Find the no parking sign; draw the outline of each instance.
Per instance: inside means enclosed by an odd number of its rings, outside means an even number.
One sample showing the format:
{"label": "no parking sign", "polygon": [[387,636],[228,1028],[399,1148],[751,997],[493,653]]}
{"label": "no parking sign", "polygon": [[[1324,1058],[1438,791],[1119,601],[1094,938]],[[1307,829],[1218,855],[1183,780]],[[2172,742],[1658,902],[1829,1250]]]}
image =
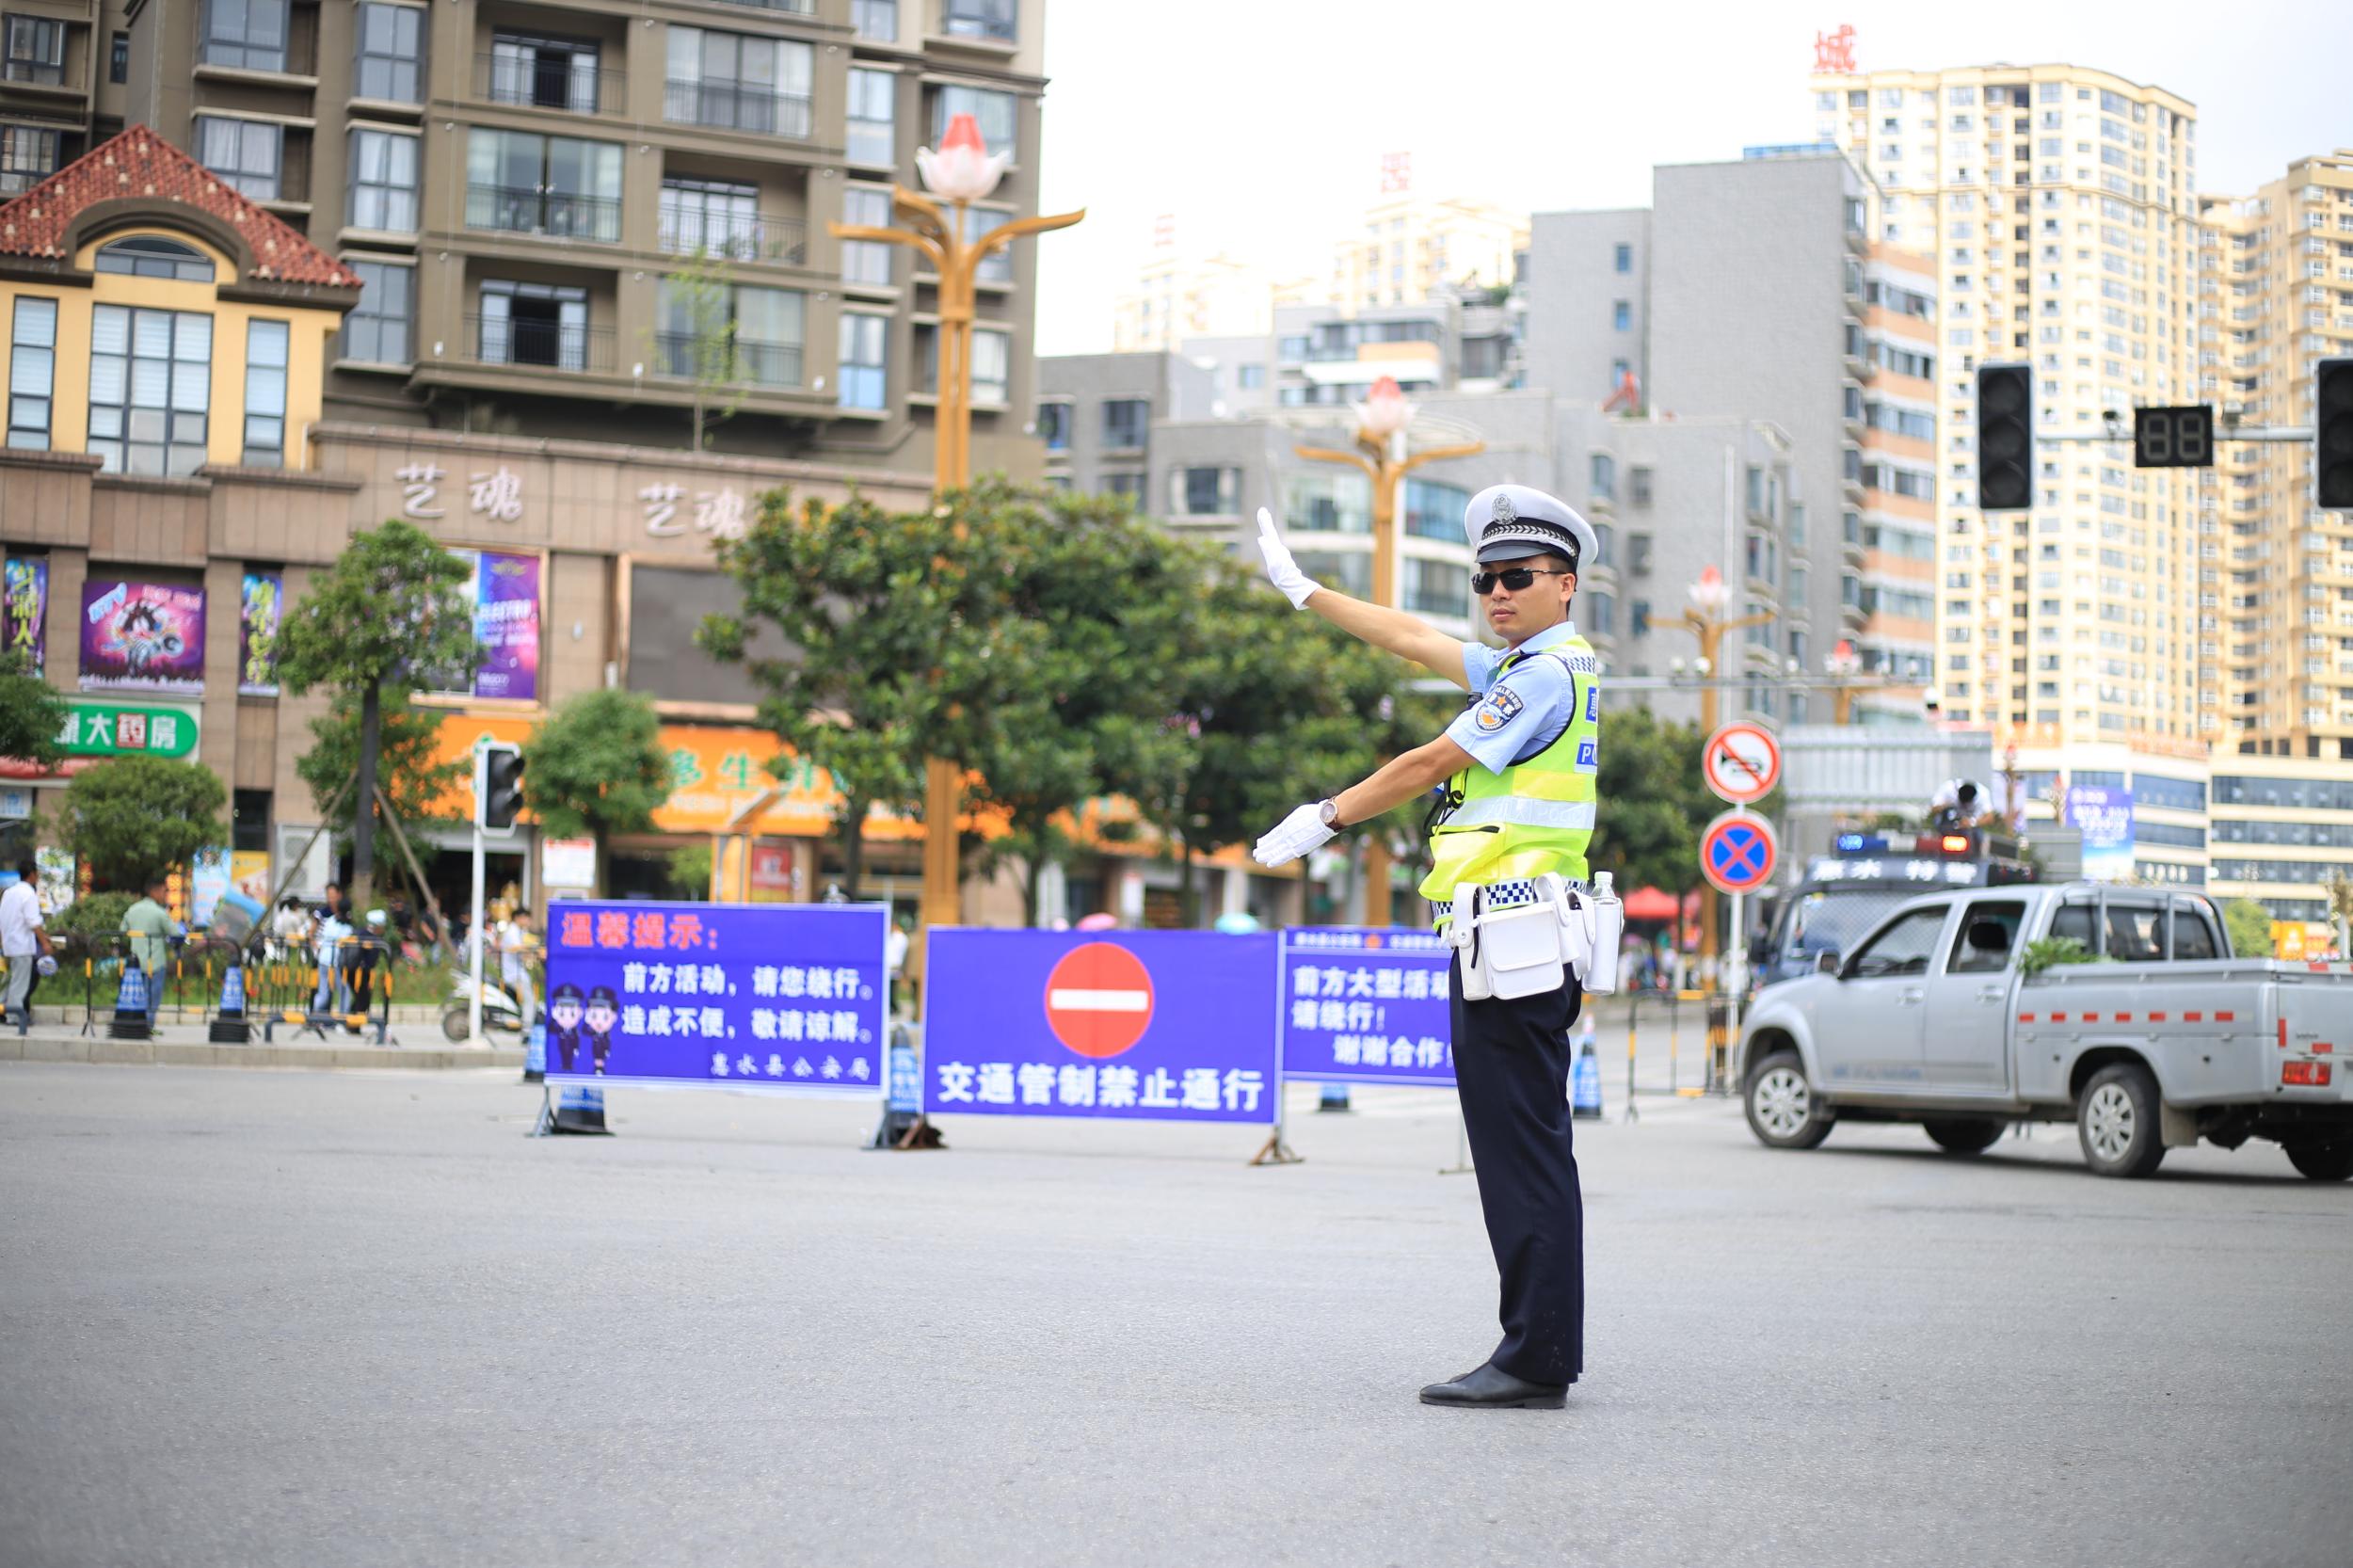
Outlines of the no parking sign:
{"label": "no parking sign", "polygon": [[1737,809],[1723,813],[1712,821],[1703,834],[1700,846],[1701,868],[1707,880],[1725,895],[1736,895],[1756,890],[1768,882],[1777,861],[1777,840],[1769,822],[1748,811]]}

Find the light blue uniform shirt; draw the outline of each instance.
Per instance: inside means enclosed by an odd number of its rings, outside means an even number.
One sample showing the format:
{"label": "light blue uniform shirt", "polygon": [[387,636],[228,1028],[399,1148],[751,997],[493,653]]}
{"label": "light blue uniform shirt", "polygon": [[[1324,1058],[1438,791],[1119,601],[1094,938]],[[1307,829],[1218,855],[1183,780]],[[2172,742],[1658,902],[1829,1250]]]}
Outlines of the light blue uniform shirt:
{"label": "light blue uniform shirt", "polygon": [[[1514,649],[1497,649],[1474,641],[1463,644],[1464,669],[1474,698],[1444,732],[1491,773],[1499,774],[1514,762],[1534,756],[1557,740],[1575,717],[1578,700],[1596,701],[1598,689],[1591,679],[1580,683],[1561,659],[1530,657],[1577,637],[1574,622],[1564,622],[1532,636]],[[1522,657],[1498,680],[1497,667],[1514,652]]]}

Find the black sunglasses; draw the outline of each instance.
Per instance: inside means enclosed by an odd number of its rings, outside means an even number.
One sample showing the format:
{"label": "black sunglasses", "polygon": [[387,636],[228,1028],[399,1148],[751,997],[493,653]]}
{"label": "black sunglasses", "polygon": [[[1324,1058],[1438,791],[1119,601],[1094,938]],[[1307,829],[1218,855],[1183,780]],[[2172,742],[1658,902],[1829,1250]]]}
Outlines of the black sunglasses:
{"label": "black sunglasses", "polygon": [[1482,598],[1490,594],[1498,582],[1509,591],[1517,592],[1529,588],[1538,575],[1573,575],[1564,569],[1514,567],[1497,572],[1475,572],[1470,579],[1475,596]]}

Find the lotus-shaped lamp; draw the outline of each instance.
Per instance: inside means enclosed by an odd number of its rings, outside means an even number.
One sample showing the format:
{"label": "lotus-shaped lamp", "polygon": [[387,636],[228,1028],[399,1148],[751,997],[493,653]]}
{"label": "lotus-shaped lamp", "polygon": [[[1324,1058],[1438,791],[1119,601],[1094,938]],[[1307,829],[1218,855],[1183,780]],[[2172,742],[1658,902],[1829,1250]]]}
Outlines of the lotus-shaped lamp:
{"label": "lotus-shaped lamp", "polygon": [[974,116],[968,112],[952,115],[938,152],[920,148],[915,156],[921,181],[931,193],[951,201],[968,202],[985,199],[996,187],[1011,160],[1011,153],[987,153]]}
{"label": "lotus-shaped lamp", "polygon": [[1407,402],[1397,381],[1391,376],[1384,376],[1377,379],[1366,400],[1353,408],[1364,438],[1377,444],[1384,443],[1410,421],[1415,411],[1414,406]]}
{"label": "lotus-shaped lamp", "polygon": [[1697,582],[1689,585],[1687,591],[1693,605],[1700,613],[1711,618],[1721,616],[1730,600],[1731,591],[1719,569],[1712,565],[1704,568]]}

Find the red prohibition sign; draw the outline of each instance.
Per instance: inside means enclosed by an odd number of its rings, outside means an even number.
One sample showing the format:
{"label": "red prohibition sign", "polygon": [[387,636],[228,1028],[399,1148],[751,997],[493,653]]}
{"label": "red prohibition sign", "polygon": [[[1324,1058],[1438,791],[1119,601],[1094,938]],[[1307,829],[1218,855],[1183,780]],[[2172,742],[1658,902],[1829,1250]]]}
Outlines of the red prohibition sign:
{"label": "red prohibition sign", "polygon": [[1733,805],[1745,805],[1764,798],[1778,782],[1782,765],[1780,747],[1771,733],[1756,724],[1737,722],[1722,727],[1709,738],[1703,758],[1704,779],[1714,792]]}
{"label": "red prohibition sign", "polygon": [[1061,958],[1049,971],[1043,999],[1048,1025],[1059,1041],[1079,1055],[1100,1059],[1116,1056],[1135,1045],[1149,1026],[1154,1009],[1154,988],[1148,969],[1131,952],[1116,944],[1097,941],[1078,946]]}
{"label": "red prohibition sign", "polygon": [[1700,845],[1701,871],[1709,882],[1726,895],[1755,890],[1769,879],[1777,859],[1777,841],[1769,822],[1744,810],[1733,810],[1717,817],[1704,832]]}

